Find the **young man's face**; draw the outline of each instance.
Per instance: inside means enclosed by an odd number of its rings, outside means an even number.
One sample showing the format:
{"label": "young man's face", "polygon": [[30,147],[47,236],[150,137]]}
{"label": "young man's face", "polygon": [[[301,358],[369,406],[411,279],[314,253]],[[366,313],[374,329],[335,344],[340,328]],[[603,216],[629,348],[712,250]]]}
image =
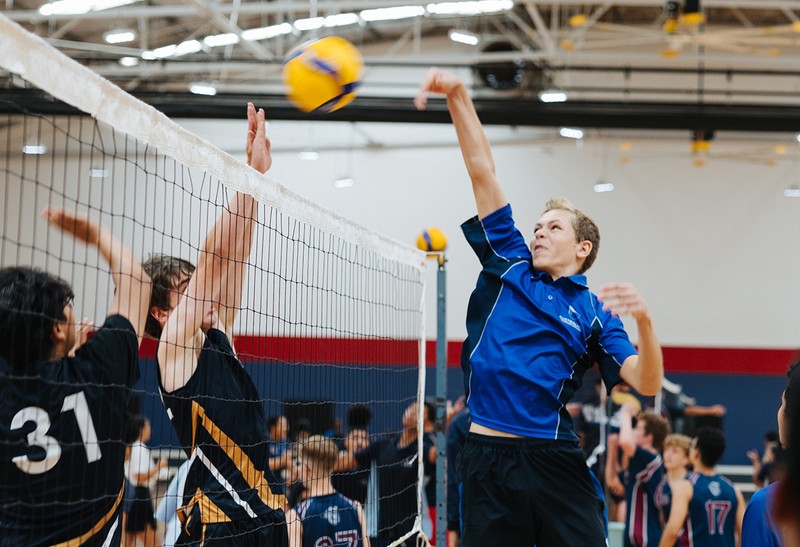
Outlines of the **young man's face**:
{"label": "young man's face", "polygon": [[64,329],[64,355],[67,355],[75,346],[78,338],[77,329],[77,324],[75,320],[74,311],[72,303],[68,303],[64,308],[64,315],[65,319],[63,321],[59,321],[61,329]]}
{"label": "young man's face", "polygon": [[652,436],[646,432],[646,425],[643,419],[638,420],[634,430],[634,435],[635,441],[638,446],[646,447],[648,448],[652,446]]}
{"label": "young man's face", "polygon": [[583,262],[589,251],[582,250],[589,242],[578,243],[572,223],[574,216],[571,212],[559,209],[554,209],[543,214],[534,227],[534,238],[530,245],[535,269],[549,274],[555,278],[578,273]]}
{"label": "young man's face", "polygon": [[664,466],[667,470],[686,469],[689,464],[689,459],[687,451],[680,446],[675,445],[671,445],[664,448],[663,455]]}

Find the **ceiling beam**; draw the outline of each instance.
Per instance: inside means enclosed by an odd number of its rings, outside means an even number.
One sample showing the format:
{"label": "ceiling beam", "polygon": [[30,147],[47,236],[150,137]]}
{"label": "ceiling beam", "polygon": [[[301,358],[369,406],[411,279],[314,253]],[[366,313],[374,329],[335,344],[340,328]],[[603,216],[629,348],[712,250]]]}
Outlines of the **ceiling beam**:
{"label": "ceiling beam", "polygon": [[[483,123],[489,125],[561,127],[676,130],[704,129],[755,132],[800,132],[800,108],[769,105],[717,105],[646,103],[574,102],[545,104],[535,100],[475,98],[474,103]],[[359,97],[349,106],[329,114],[308,114],[297,111],[284,96],[219,95],[206,98],[186,93],[133,93],[140,99],[173,118],[241,119],[243,105],[248,101],[269,105],[270,118],[276,120],[303,120],[369,122],[452,123],[445,101],[439,99],[430,100],[427,111],[417,111],[408,98]],[[0,90],[0,114],[18,114],[21,110],[48,115],[66,115],[78,113],[75,109],[32,90],[13,90]]]}
{"label": "ceiling beam", "polygon": [[[200,15],[198,7],[186,5],[144,6],[131,5],[123,7],[87,13],[80,16],[82,20],[91,20],[137,18],[190,17]],[[236,8],[240,15],[259,15],[309,13],[309,2],[305,0],[289,0],[282,2],[273,2],[267,3],[255,2],[243,3],[237,8],[232,5],[219,5],[219,12],[228,15]],[[322,0],[316,3],[318,13],[333,13],[407,5],[415,2],[407,0]],[[768,10],[769,9],[799,9],[797,0],[711,0],[703,0],[703,8],[731,8]],[[37,23],[47,21],[70,20],[76,16],[71,14],[44,16],[33,10],[3,11],[9,19],[20,22]],[[586,2],[586,0],[515,0],[517,4],[535,6],[580,6],[604,4],[608,2]],[[663,7],[663,0],[615,0],[610,4],[621,7]]]}

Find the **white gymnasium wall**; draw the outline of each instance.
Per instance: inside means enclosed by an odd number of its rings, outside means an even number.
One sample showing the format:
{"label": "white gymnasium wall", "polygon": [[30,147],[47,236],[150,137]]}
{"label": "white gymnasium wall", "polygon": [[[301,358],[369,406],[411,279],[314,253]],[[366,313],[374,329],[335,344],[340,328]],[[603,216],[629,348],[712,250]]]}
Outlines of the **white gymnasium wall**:
{"label": "white gymnasium wall", "polygon": [[[546,199],[563,195],[595,218],[601,229],[602,241],[598,260],[588,275],[591,288],[607,282],[624,281],[635,283],[650,305],[659,337],[664,344],[686,346],[796,348],[800,343],[800,199],[785,199],[782,190],[799,179],[795,161],[780,161],[773,167],[732,159],[708,159],[703,167],[694,166],[687,142],[670,140],[637,143],[625,155],[630,161],[622,166],[618,142],[560,140],[545,144],[494,146],[497,174],[514,209],[519,227],[527,239]],[[410,244],[423,226],[438,226],[448,234],[448,339],[463,339],[466,304],[480,267],[461,235],[459,224],[476,211],[458,147],[424,147],[395,150],[356,150],[348,161],[345,153],[324,153],[318,162],[299,161],[293,153],[276,153],[272,175],[295,191],[308,195],[339,213]],[[731,144],[715,143],[715,152],[740,157],[765,146],[761,143],[737,141]],[[435,333],[435,266],[431,263],[427,332]],[[357,185],[336,190],[331,182],[348,168]],[[612,193],[595,193],[591,187],[601,175],[617,185]]]}
{"label": "white gymnasium wall", "polygon": [[[532,227],[547,197],[566,196],[596,219],[601,227],[602,240],[599,259],[588,274],[591,288],[612,281],[633,281],[649,302],[660,339],[665,345],[727,347],[794,348],[800,345],[800,200],[783,197],[784,187],[798,181],[797,162],[779,160],[774,167],[734,159],[765,147],[763,143],[738,140],[727,144],[720,136],[704,168],[693,165],[686,140],[635,140],[626,165],[620,163],[619,141],[591,139],[578,143],[566,139],[494,146],[498,176],[513,206],[518,224],[527,239],[532,236]],[[273,125],[274,163],[270,175],[292,189],[311,198],[338,213],[411,245],[423,226],[436,226],[448,233],[448,339],[463,339],[466,304],[480,267],[460,233],[459,224],[476,211],[458,147],[453,144],[322,152],[318,162],[298,161],[295,151],[281,151],[281,144],[299,138],[288,121]],[[37,215],[47,197],[41,193],[27,195],[21,202],[8,196],[3,206],[5,238],[24,237],[42,241],[45,226]],[[63,180],[67,192],[95,192],[103,203],[134,218],[140,214],[156,219],[171,218],[162,211],[174,204],[135,191],[130,198],[104,193],[97,182],[87,188],[86,176],[80,190]],[[64,277],[81,276],[75,283],[104,302],[111,296],[106,279],[93,273],[62,271]],[[427,326],[430,338],[435,335],[435,264],[430,261]],[[192,130],[209,139],[225,140],[219,128],[224,122],[209,121],[192,125]],[[83,250],[73,251],[70,243],[52,242],[49,248],[55,257],[64,250],[83,261]],[[597,194],[591,186],[601,176],[616,183],[615,192]],[[170,222],[198,233],[198,220],[176,215]],[[335,189],[332,180],[347,173],[357,180],[352,188]],[[157,241],[131,242],[144,252],[161,249]],[[220,143],[241,158],[240,138]],[[426,133],[443,127],[412,126],[424,143]],[[193,259],[185,243],[172,242],[173,250]],[[5,251],[3,262],[14,261],[13,255]],[[114,221],[122,231],[127,221]]]}

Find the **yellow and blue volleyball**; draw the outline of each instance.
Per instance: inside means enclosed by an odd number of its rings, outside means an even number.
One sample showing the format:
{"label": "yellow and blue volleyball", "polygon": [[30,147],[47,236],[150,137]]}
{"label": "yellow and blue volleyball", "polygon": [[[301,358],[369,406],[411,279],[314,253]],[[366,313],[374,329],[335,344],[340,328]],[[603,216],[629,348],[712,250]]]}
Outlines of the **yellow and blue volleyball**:
{"label": "yellow and blue volleyball", "polygon": [[357,48],[350,42],[340,37],[330,36],[301,44],[289,52],[283,66],[283,79],[287,97],[299,109],[304,112],[332,112],[341,108],[354,100],[363,70],[363,59]]}
{"label": "yellow and blue volleyball", "polygon": [[440,252],[445,250],[447,246],[447,239],[444,233],[440,229],[433,227],[428,227],[421,232],[417,238],[417,248],[427,252]]}

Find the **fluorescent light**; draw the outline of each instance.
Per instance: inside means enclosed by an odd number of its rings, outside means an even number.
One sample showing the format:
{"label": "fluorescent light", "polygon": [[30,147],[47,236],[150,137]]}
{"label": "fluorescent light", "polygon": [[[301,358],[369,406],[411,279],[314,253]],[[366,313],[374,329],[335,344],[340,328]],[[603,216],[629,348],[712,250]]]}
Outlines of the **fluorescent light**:
{"label": "fluorescent light", "polygon": [[784,190],[784,196],[788,198],[800,198],[800,188],[793,186],[794,187],[789,187]]}
{"label": "fluorescent light", "polygon": [[358,23],[359,19],[358,14],[354,13],[341,13],[343,14],[330,15],[325,18],[324,22],[324,26],[328,28],[349,25]]}
{"label": "fluorescent light", "polygon": [[89,176],[92,178],[107,178],[108,176],[108,172],[106,169],[98,168],[94,168],[89,170]]}
{"label": "fluorescent light", "polygon": [[798,142],[799,144],[800,142],[800,132],[796,137],[796,139]]}
{"label": "fluorescent light", "polygon": [[596,183],[593,187],[594,191],[598,193],[609,192],[614,191],[614,184],[610,182],[606,182],[601,180]]}
{"label": "fluorescent light", "polygon": [[224,33],[222,34],[207,36],[202,40],[204,44],[209,47],[218,47],[236,44],[239,42],[239,37],[234,33]]}
{"label": "fluorescent light", "polygon": [[420,5],[407,5],[394,7],[364,10],[359,13],[361,19],[367,22],[378,21],[403,19],[420,16],[425,14],[425,8]]}
{"label": "fluorescent light", "polygon": [[501,11],[507,11],[513,8],[514,4],[513,0],[482,0],[478,1],[451,2],[431,3],[426,6],[428,13],[436,15],[476,15],[484,13],[489,13]]}
{"label": "fluorescent light", "polygon": [[305,161],[315,161],[319,159],[319,152],[312,150],[302,150],[297,155],[297,159]]}
{"label": "fluorescent light", "polygon": [[151,60],[162,59],[170,57],[176,57],[198,52],[202,50],[202,44],[197,40],[189,40],[178,44],[173,44],[142,52],[141,57],[146,60]]}
{"label": "fluorescent light", "polygon": [[246,30],[242,32],[242,38],[251,41],[257,41],[291,33],[293,29],[292,25],[288,23],[281,23],[281,24]]}
{"label": "fluorescent light", "polygon": [[544,90],[539,92],[538,96],[541,102],[548,103],[558,103],[567,101],[567,95],[564,91],[552,89],[553,90]]}
{"label": "fluorescent light", "polygon": [[119,64],[126,67],[134,67],[138,65],[139,63],[139,59],[135,57],[123,57],[119,59]]}
{"label": "fluorescent light", "polygon": [[576,139],[582,139],[584,135],[583,130],[575,128],[560,127],[559,133],[562,137]]}
{"label": "fluorescent light", "polygon": [[41,6],[37,11],[43,16],[73,14],[77,15],[87,13],[91,11],[100,11],[130,4],[139,0],[59,0],[59,1],[48,3]]}
{"label": "fluorescent light", "polygon": [[198,52],[202,50],[202,44],[197,40],[189,40],[178,44],[175,50],[174,55],[176,57]]}
{"label": "fluorescent light", "polygon": [[195,82],[190,84],[189,88],[190,92],[196,94],[200,95],[213,96],[217,94],[216,86],[212,83],[202,82]]}
{"label": "fluorescent light", "polygon": [[112,44],[126,43],[134,41],[136,39],[136,35],[135,31],[128,29],[117,29],[104,33],[104,39],[107,43]]}
{"label": "fluorescent light", "polygon": [[334,180],[334,187],[338,189],[350,187],[354,186],[355,182],[352,178],[348,177],[345,177]]}
{"label": "fluorescent light", "polygon": [[294,22],[294,27],[298,30],[303,31],[319,29],[323,26],[324,20],[326,18],[320,17],[311,18],[299,19]]}
{"label": "fluorescent light", "polygon": [[458,30],[452,29],[448,32],[448,36],[452,41],[469,45],[477,45],[480,41],[479,37],[475,34],[471,32],[463,30]]}
{"label": "fluorescent light", "polygon": [[24,145],[22,149],[22,153],[29,155],[41,155],[45,154],[46,150],[46,146],[39,144],[31,144],[27,145]]}

